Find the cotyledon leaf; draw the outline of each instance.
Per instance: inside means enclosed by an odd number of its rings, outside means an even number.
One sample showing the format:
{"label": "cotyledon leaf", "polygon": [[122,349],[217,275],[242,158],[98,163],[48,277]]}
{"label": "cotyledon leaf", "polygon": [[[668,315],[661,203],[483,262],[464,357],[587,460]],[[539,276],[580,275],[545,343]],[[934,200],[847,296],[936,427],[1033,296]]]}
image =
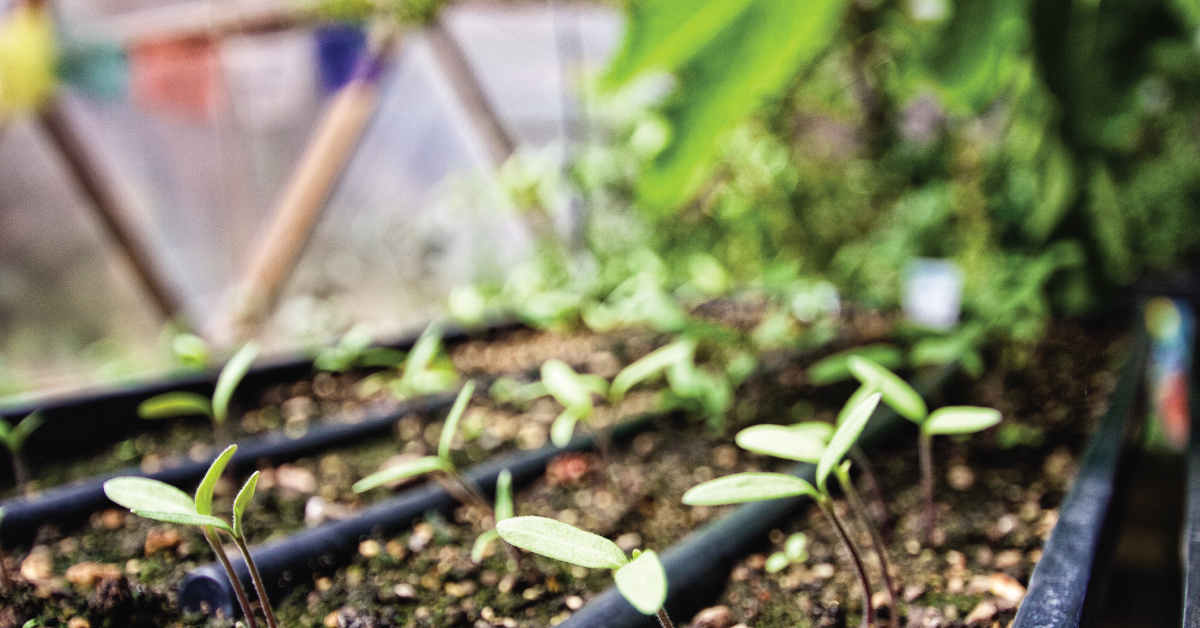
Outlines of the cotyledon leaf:
{"label": "cotyledon leaf", "polygon": [[549,393],[562,405],[567,408],[578,407],[591,404],[591,398],[592,390],[582,382],[578,374],[568,365],[560,360],[552,359],[544,363],[541,368],[542,381]]}
{"label": "cotyledon leaf", "polygon": [[194,513],[184,513],[152,511],[136,509],[131,511],[136,515],[146,518],[165,522],[189,525],[210,526],[231,532],[231,527],[223,520],[213,516]]}
{"label": "cotyledon leaf", "polygon": [[807,495],[815,499],[819,497],[817,490],[807,481],[787,474],[750,472],[737,474],[709,481],[689,489],[682,498],[683,503],[690,505],[720,505],[774,499],[799,495]]}
{"label": "cotyledon leaf", "polygon": [[852,356],[848,361],[848,367],[857,379],[864,384],[871,385],[882,394],[886,403],[902,416],[919,424],[926,418],[928,411],[924,400],[909,384],[893,373],[872,360],[858,356]]}
{"label": "cotyledon leaf", "polygon": [[449,462],[449,455],[454,435],[467,406],[471,399],[476,386],[474,381],[468,381],[460,391],[444,423],[439,442],[438,457]]}
{"label": "cotyledon leaf", "polygon": [[388,483],[436,471],[451,473],[454,471],[453,467],[442,458],[435,456],[427,456],[411,461],[386,469],[379,471],[364,478],[353,485],[352,490],[357,493],[363,492]]}
{"label": "cotyledon leaf", "polygon": [[616,544],[605,538],[552,519],[532,516],[522,516],[498,522],[495,529],[504,540],[517,547],[561,561],[589,568],[619,569],[629,562],[624,553]]}
{"label": "cotyledon leaf", "polygon": [[950,406],[936,409],[921,426],[921,431],[926,434],[937,435],[974,433],[992,427],[1001,421],[1001,414],[997,409],[968,406]]}
{"label": "cotyledon leaf", "polygon": [[195,512],[204,515],[212,515],[211,506],[214,489],[229,461],[237,449],[237,445],[231,445],[214,459],[197,489],[195,495]]}
{"label": "cotyledon leaf", "polygon": [[130,510],[140,510],[186,514],[198,514],[192,497],[175,487],[156,480],[134,477],[118,477],[104,482],[103,489],[110,500]]}
{"label": "cotyledon leaf", "polygon": [[665,571],[656,553],[651,549],[642,552],[634,559],[616,571],[614,578],[618,591],[640,612],[647,615],[653,615],[661,609],[667,597],[667,580]]}
{"label": "cotyledon leaf", "polygon": [[233,506],[233,531],[235,536],[243,537],[242,519],[246,510],[253,498],[258,480],[260,475],[260,471],[255,471],[247,480],[235,498]]}
{"label": "cotyledon leaf", "polygon": [[569,444],[573,435],[575,426],[577,422],[582,416],[585,409],[578,406],[570,406],[563,410],[554,421],[551,426],[550,433],[550,437],[553,444],[560,448],[565,447]]}
{"label": "cotyledon leaf", "polygon": [[214,419],[218,422],[223,422],[227,417],[229,403],[236,388],[245,376],[254,360],[258,356],[259,349],[256,343],[251,342],[243,346],[225,365],[218,377],[212,400],[212,411]]}
{"label": "cotyledon leaf", "polygon": [[822,443],[827,443],[835,430],[835,426],[826,422],[812,420],[814,421],[804,421],[790,425],[788,428],[794,431],[822,441]]}
{"label": "cotyledon leaf", "polygon": [[849,358],[855,355],[868,358],[887,368],[897,368],[903,364],[903,354],[895,346],[888,344],[876,344],[849,349],[830,355],[812,364],[807,370],[807,377],[810,383],[817,386],[822,386],[845,380],[853,377],[848,366]]}
{"label": "cotyledon leaf", "polygon": [[857,440],[880,401],[882,394],[877,392],[860,401],[854,408],[846,420],[838,427],[817,464],[816,478],[818,487],[822,492],[826,492],[826,480],[830,474]]}
{"label": "cotyledon leaf", "polygon": [[512,492],[512,475],[509,469],[503,469],[497,477],[496,489],[495,512],[495,517],[496,521],[502,521],[513,517],[514,512]]}
{"label": "cotyledon leaf", "polygon": [[211,417],[213,413],[213,408],[210,400],[199,394],[183,391],[174,391],[155,396],[140,403],[137,410],[139,417],[145,419],[160,419],[184,416],[202,416]]}
{"label": "cotyledon leaf", "polygon": [[691,361],[696,348],[696,342],[690,339],[684,338],[651,352],[622,369],[614,378],[609,390],[609,396],[613,399],[621,399],[628,390],[637,384],[651,377],[684,360]]}
{"label": "cotyledon leaf", "polygon": [[825,447],[825,441],[808,433],[779,425],[757,425],[742,430],[734,437],[737,445],[751,452],[791,460],[813,463],[818,462]]}

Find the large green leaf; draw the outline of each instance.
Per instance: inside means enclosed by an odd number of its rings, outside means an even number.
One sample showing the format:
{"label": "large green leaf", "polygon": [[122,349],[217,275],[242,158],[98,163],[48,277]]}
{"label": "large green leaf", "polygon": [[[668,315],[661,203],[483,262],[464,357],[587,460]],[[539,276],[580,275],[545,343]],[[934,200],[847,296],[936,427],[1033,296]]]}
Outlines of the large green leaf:
{"label": "large green leaf", "polygon": [[695,340],[682,338],[646,355],[622,369],[614,378],[609,393],[610,397],[614,399],[620,399],[634,386],[653,377],[672,366],[684,361],[691,362],[696,348]]}
{"label": "large green leaf", "polygon": [[203,396],[195,393],[180,391],[176,391],[155,396],[140,403],[137,411],[140,418],[147,419],[159,419],[198,415],[209,417],[213,416],[213,409],[211,401]]}
{"label": "large green leaf", "polygon": [[441,435],[439,440],[438,457],[448,462],[452,443],[460,421],[473,394],[476,386],[474,382],[469,380],[460,391],[444,423]]}
{"label": "large green leaf", "polygon": [[426,456],[419,459],[407,462],[372,474],[355,483],[352,487],[353,492],[360,493],[382,485],[435,471],[442,471],[448,473],[454,473],[454,468],[445,460],[437,456]]}
{"label": "large green leaf", "polygon": [[826,479],[857,440],[881,400],[882,394],[877,392],[858,402],[843,423],[839,425],[817,464],[816,477],[817,485],[822,492],[826,492]]}
{"label": "large green leaf", "polygon": [[665,571],[656,553],[651,549],[642,552],[634,559],[616,571],[614,578],[618,590],[632,606],[642,613],[648,615],[656,614],[665,602],[667,594],[667,581]]}
{"label": "large green leaf", "polygon": [[237,450],[237,445],[231,445],[214,459],[197,489],[195,495],[195,509],[197,513],[204,515],[212,515],[211,505],[214,489],[229,461]]}
{"label": "large green leaf", "polygon": [[244,537],[244,533],[242,525],[242,521],[246,510],[253,498],[256,488],[257,482],[260,476],[260,472],[255,471],[247,480],[237,495],[233,505],[233,531],[235,536],[240,537]]}
{"label": "large green leaf", "polygon": [[895,346],[888,344],[876,344],[860,347],[856,347],[830,355],[818,361],[810,366],[807,371],[807,376],[810,383],[817,386],[823,386],[852,378],[848,365],[849,358],[855,355],[868,358],[887,368],[897,368],[903,364],[903,354]]}
{"label": "large green leaf", "polygon": [[882,393],[884,401],[899,414],[919,424],[926,418],[928,412],[924,400],[909,384],[881,365],[861,356],[852,356],[848,362],[848,366],[856,378],[864,384],[869,385]]}
{"label": "large green leaf", "polygon": [[825,447],[825,440],[808,433],[780,425],[758,425],[741,430],[734,439],[738,446],[755,453],[786,459],[812,463],[818,462]]}
{"label": "large green leaf", "polygon": [[496,529],[503,539],[514,546],[561,561],[589,568],[599,568],[618,569],[629,562],[624,553],[616,544],[605,538],[552,519],[532,516],[524,516],[507,519],[496,524]]}
{"label": "large green leaf", "polygon": [[251,342],[243,346],[226,364],[219,375],[212,399],[212,411],[214,419],[219,422],[223,422],[226,418],[228,413],[228,407],[234,391],[246,374],[258,354],[259,349],[256,343]]}
{"label": "large green leaf", "polygon": [[931,413],[921,428],[923,433],[934,435],[975,433],[991,427],[1001,422],[1001,414],[997,409],[968,406],[950,406],[937,409]]}
{"label": "large green leaf", "polygon": [[605,79],[610,84],[622,84],[646,69],[674,70],[692,57],[745,10],[752,0],[700,0],[693,2],[679,2],[675,0],[645,0],[629,4],[629,16],[623,46],[609,68]]}
{"label": "large green leaf", "polygon": [[924,66],[943,99],[954,109],[978,112],[990,105],[998,94],[1008,87],[1024,66],[1024,49],[1029,36],[1027,22],[1023,14],[1026,3],[1022,0],[972,0],[968,2],[954,2],[951,17],[932,38],[934,45],[926,51]]}
{"label": "large green leaf", "polygon": [[741,473],[709,481],[689,489],[682,498],[683,503],[690,505],[720,505],[774,499],[799,495],[807,495],[815,499],[819,498],[819,493],[809,482],[791,475],[776,473]]}
{"label": "large green leaf", "polygon": [[810,65],[834,38],[849,2],[845,0],[811,0],[800,5],[787,0],[755,0],[731,19],[689,58],[680,61],[676,72],[678,86],[664,110],[672,131],[671,141],[643,173],[637,192],[640,206],[653,212],[673,211],[694,195],[711,161],[719,135],[769,100],[777,99],[806,67]]}

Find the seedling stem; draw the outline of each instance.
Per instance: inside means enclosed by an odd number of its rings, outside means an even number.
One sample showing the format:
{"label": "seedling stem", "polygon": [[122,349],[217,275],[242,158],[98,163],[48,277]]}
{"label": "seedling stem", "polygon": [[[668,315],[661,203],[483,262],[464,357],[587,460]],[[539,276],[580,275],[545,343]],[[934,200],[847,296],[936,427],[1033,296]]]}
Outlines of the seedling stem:
{"label": "seedling stem", "polygon": [[254,585],[261,606],[269,628],[279,628],[272,607],[267,601],[267,595],[265,587],[260,574],[252,558],[244,538],[242,535],[235,535],[234,540],[246,564]]}
{"label": "seedling stem", "polygon": [[894,628],[898,627],[899,615],[895,597],[895,590],[890,573],[890,566],[883,541],[877,527],[870,520],[864,503],[856,489],[850,476],[848,463],[844,463],[837,471],[839,482],[850,506],[861,526],[867,530],[871,537],[873,548],[879,562],[888,603],[890,615],[889,624]]}
{"label": "seedling stem", "polygon": [[236,597],[250,628],[257,628],[257,624],[245,591],[220,542],[211,526],[202,526],[205,538],[223,566],[234,590]]}
{"label": "seedling stem", "polygon": [[673,623],[666,611],[662,607],[657,611],[656,616],[662,628],[675,628]]}
{"label": "seedling stem", "polygon": [[861,552],[843,526],[833,509],[832,502],[826,498],[819,501],[822,512],[826,515],[842,542],[849,551],[855,569],[859,579],[863,594],[863,628],[871,628],[875,622],[875,612],[872,604],[871,586],[861,558]]}
{"label": "seedling stem", "polygon": [[932,435],[922,431],[919,437],[918,444],[921,473],[921,492],[923,507],[922,521],[924,534],[927,544],[932,545],[934,542],[936,522],[936,512],[934,502],[934,480],[932,456]]}

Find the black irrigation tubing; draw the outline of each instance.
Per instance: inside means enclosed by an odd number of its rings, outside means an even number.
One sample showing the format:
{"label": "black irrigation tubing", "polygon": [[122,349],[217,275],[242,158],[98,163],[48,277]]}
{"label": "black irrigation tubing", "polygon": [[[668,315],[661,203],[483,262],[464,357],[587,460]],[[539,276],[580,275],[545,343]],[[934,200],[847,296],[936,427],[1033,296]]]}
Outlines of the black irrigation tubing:
{"label": "black irrigation tubing", "polygon": [[[114,505],[103,492],[103,482],[115,476],[136,476],[152,478],[189,490],[203,477],[211,461],[188,462],[153,473],[146,473],[138,467],[92,477],[75,483],[47,490],[33,496],[13,498],[0,503],[6,513],[0,523],[0,546],[11,547],[33,541],[42,524],[51,523],[69,527],[86,522],[92,513]],[[353,423],[322,422],[310,427],[304,434],[293,438],[281,432],[242,442],[229,464],[235,472],[249,471],[262,462],[279,463],[293,460],[328,449],[353,444],[367,438],[388,432],[397,421],[411,413],[426,413],[451,406],[456,395],[447,393],[422,397],[401,403],[394,410]]]}
{"label": "black irrigation tubing", "polygon": [[[35,410],[40,410],[46,423],[29,437],[24,452],[26,459],[39,461],[62,460],[94,453],[139,433],[160,429],[170,425],[173,421],[145,421],[137,416],[137,407],[144,400],[164,392],[187,391],[207,395],[212,394],[217,372],[209,371],[91,392],[65,394],[3,409],[0,413],[8,421],[19,420]],[[235,394],[235,400],[249,400],[271,385],[304,379],[313,375],[313,360],[305,358],[290,358],[264,362],[249,371]],[[443,337],[444,342],[453,343],[479,337],[493,337],[503,332],[526,328],[521,324],[503,320],[479,329],[470,329],[447,324]],[[11,467],[7,450],[0,448],[0,482],[11,479]],[[413,333],[385,346],[401,349],[410,349],[420,334]]]}
{"label": "black irrigation tubing", "polygon": [[[666,551],[662,559],[668,582],[668,594],[665,609],[678,620],[685,620],[717,599],[726,586],[729,574],[738,560],[763,544],[770,530],[781,526],[812,502],[809,497],[800,496],[746,504],[689,536]],[[558,626],[562,628],[651,628],[659,625],[655,616],[642,614],[627,602],[614,587],[610,588]],[[886,406],[881,406],[870,420],[858,443],[865,447],[881,444],[911,425]],[[925,398],[942,389],[956,369],[945,365],[914,381],[914,386]],[[787,472],[815,483],[815,465],[800,462]]]}
{"label": "black irrigation tubing", "polygon": [[1011,626],[1015,628],[1071,628],[1093,624],[1107,584],[1107,570],[1116,548],[1115,539],[1108,538],[1112,530],[1113,513],[1122,497],[1119,493],[1122,459],[1127,447],[1131,424],[1130,418],[1140,406],[1139,400],[1143,394],[1148,351],[1146,334],[1138,333],[1105,414],[1100,421],[1081,460],[1079,472],[1060,508],[1058,521],[1043,548],[1043,555],[1032,573],[1027,593]]}
{"label": "black irrigation tubing", "polygon": [[[293,584],[305,581],[314,573],[330,569],[347,561],[356,552],[360,542],[372,536],[396,534],[430,511],[446,510],[458,503],[441,485],[431,482],[405,492],[395,498],[372,506],[354,518],[330,523],[251,550],[254,561],[262,576],[269,598],[278,599]],[[575,437],[564,449],[550,444],[537,450],[517,453],[498,460],[477,464],[464,474],[487,494],[493,494],[498,474],[509,468],[515,484],[519,485],[540,476],[551,459],[563,453],[591,449],[594,441],[590,436]],[[228,617],[239,613],[229,579],[221,565],[213,563],[193,569],[179,584],[178,605],[184,610],[214,613],[222,610]],[[612,435],[615,440],[623,440],[651,426],[659,414],[648,414],[625,422],[615,428]],[[230,561],[248,591],[253,584],[244,562],[238,557]]]}
{"label": "black irrigation tubing", "polygon": [[1183,555],[1185,571],[1184,582],[1184,592],[1183,625],[1187,628],[1200,628],[1200,434],[1196,433],[1200,430],[1200,366],[1193,357],[1192,374],[1192,381],[1189,391],[1189,406],[1191,417],[1191,429],[1186,461],[1187,497]]}

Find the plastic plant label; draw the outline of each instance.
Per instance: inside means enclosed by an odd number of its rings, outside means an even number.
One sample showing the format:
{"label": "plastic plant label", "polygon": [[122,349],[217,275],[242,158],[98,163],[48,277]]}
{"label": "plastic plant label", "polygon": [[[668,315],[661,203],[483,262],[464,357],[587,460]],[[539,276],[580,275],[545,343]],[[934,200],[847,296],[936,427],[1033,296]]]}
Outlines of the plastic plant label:
{"label": "plastic plant label", "polygon": [[228,37],[221,42],[220,57],[226,73],[234,114],[243,125],[252,129],[272,130],[293,125],[308,111],[315,109],[317,89],[316,80],[317,71],[310,37],[305,33],[294,31]]}
{"label": "plastic plant label", "polygon": [[906,278],[903,300],[903,309],[909,321],[918,326],[943,331],[949,330],[957,324],[960,317],[963,286],[963,275],[957,264],[948,260],[936,259],[916,259],[909,264],[906,270]]}
{"label": "plastic plant label", "polygon": [[215,118],[226,98],[215,44],[207,36],[179,39],[148,40],[134,43],[129,50],[131,97],[142,109],[159,114],[198,121],[207,121]]}

